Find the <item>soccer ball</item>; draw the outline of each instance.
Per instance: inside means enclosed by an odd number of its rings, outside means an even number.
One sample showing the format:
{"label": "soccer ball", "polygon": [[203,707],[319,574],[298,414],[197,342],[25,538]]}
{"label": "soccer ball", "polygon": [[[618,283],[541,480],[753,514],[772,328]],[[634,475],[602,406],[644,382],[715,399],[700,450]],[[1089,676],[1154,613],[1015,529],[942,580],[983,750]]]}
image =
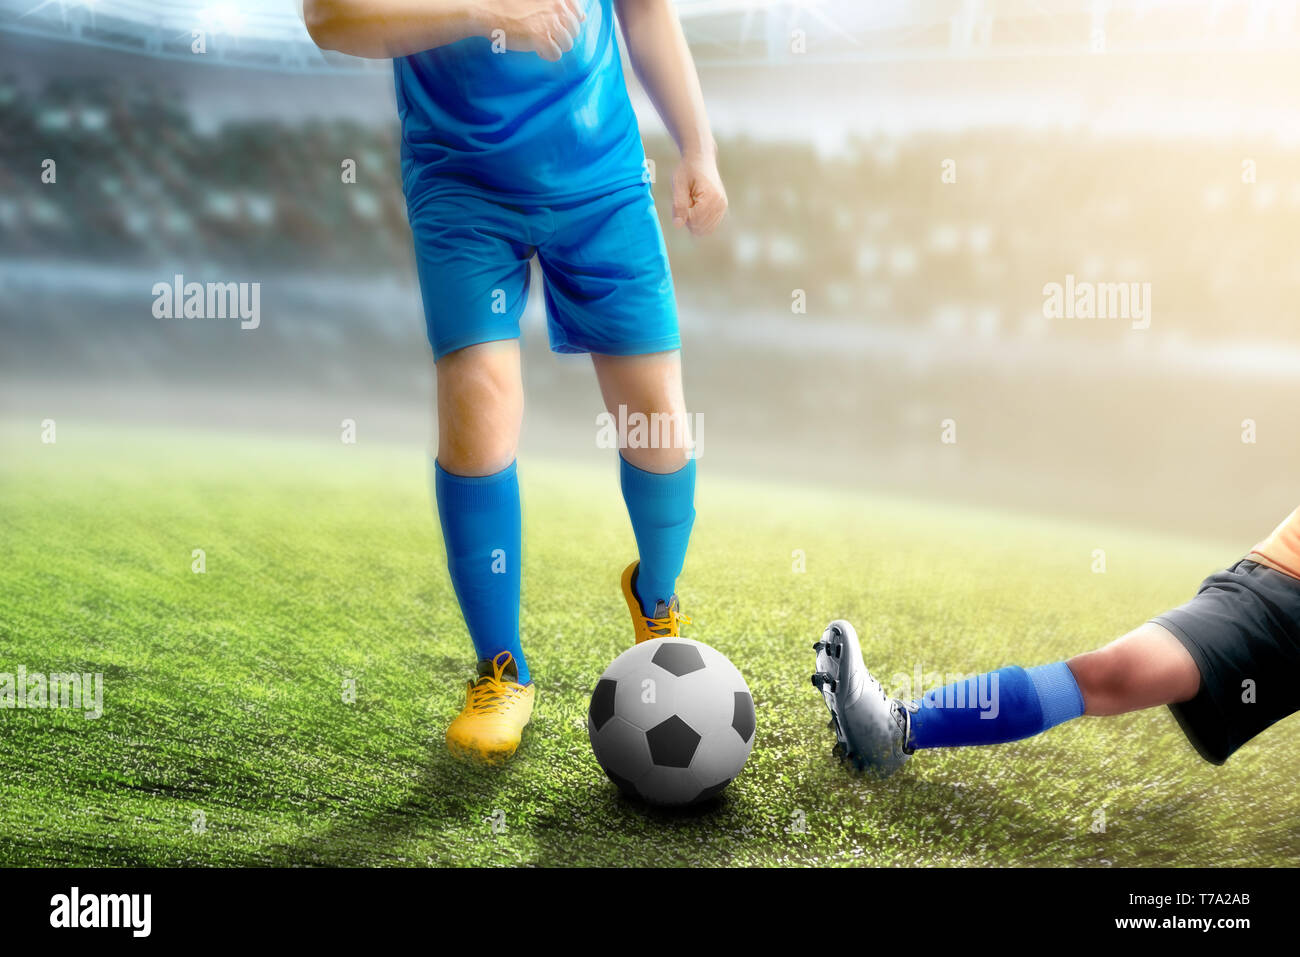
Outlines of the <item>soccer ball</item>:
{"label": "soccer ball", "polygon": [[684,806],[718,795],[743,768],[754,743],[756,723],[753,701],[743,677],[725,656],[703,643],[678,637],[647,640],[623,652],[605,671],[592,694],[588,718],[588,730],[593,752],[608,777],[626,794],[655,804]]}

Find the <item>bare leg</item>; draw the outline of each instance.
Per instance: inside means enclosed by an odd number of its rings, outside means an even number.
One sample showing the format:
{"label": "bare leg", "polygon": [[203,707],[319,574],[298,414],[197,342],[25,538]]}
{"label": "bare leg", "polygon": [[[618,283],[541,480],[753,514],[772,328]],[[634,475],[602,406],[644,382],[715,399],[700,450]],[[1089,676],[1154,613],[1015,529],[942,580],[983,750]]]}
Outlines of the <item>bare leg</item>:
{"label": "bare leg", "polygon": [[683,568],[695,515],[694,506],[695,472],[681,378],[680,352],[674,351],[631,357],[593,356],[593,363],[608,413],[627,424],[627,435],[620,435],[620,484],[637,545],[638,559],[623,571],[622,588],[631,615],[636,642],[678,635],[679,606],[675,591],[676,581]]}
{"label": "bare leg", "polygon": [[1083,695],[1086,715],[1112,715],[1190,700],[1197,694],[1200,684],[1200,673],[1195,661],[1179,640],[1164,627],[1149,622],[1100,649],[1075,656],[1067,662]]}
{"label": "bare leg", "polygon": [[523,406],[518,344],[512,340],[474,345],[442,357],[437,363],[438,461],[433,480],[438,517],[446,551],[448,572],[479,663],[479,679],[468,689],[465,709],[447,728],[446,741],[453,754],[470,760],[498,763],[513,754],[532,709],[531,677],[520,641],[519,608],[522,555],[522,529],[518,478],[514,466]]}
{"label": "bare leg", "polygon": [[514,339],[474,345],[443,356],[437,363],[438,461],[444,470],[459,476],[487,476],[501,471],[515,459],[522,422],[523,400],[519,345]]}
{"label": "bare leg", "polygon": [[667,447],[649,448],[622,448],[623,456],[631,464],[645,471],[663,474],[677,471],[686,464],[689,450],[686,434],[686,409],[681,374],[680,351],[671,351],[638,356],[618,356],[592,355],[592,360],[607,411],[617,417],[621,406],[625,407],[628,417],[638,412],[647,417],[657,413],[662,418],[671,415],[672,435]]}

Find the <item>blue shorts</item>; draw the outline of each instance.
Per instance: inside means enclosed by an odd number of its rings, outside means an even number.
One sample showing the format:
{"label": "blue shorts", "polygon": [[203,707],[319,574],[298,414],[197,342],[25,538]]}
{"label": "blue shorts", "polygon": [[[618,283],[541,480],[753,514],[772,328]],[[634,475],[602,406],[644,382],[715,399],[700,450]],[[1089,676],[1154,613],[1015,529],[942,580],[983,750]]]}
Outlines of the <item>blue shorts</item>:
{"label": "blue shorts", "polygon": [[544,279],[550,344],[553,352],[631,355],[672,350],[680,347],[674,289],[664,243],[649,185],[637,183],[584,201],[530,206],[470,191],[434,194],[408,206],[429,338],[436,359],[461,348],[483,342],[518,338],[530,281],[530,259],[537,254]]}

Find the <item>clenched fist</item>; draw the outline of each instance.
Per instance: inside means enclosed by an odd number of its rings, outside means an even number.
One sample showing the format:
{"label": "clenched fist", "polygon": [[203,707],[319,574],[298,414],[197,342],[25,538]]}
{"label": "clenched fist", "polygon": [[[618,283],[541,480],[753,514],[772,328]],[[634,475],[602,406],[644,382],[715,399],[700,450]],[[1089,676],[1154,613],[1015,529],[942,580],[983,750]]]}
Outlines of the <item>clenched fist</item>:
{"label": "clenched fist", "polygon": [[504,31],[507,50],[534,52],[547,61],[558,61],[562,55],[572,49],[586,17],[579,0],[497,0],[488,18],[487,33],[490,38],[497,29]]}
{"label": "clenched fist", "polygon": [[673,176],[673,222],[677,227],[686,226],[693,236],[703,236],[712,232],[722,220],[728,207],[728,200],[715,161],[711,155],[689,153],[684,155]]}

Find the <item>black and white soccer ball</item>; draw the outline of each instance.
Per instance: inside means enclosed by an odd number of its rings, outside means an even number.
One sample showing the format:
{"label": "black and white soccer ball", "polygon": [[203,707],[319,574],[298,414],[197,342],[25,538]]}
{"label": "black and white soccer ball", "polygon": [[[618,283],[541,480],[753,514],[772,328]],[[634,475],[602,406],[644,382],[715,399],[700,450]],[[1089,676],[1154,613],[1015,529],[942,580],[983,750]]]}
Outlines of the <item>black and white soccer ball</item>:
{"label": "black and white soccer ball", "polygon": [[741,771],[753,747],[756,725],[754,704],[744,678],[725,656],[701,642],[679,638],[662,638],[645,641],[623,652],[605,671],[592,694],[587,726],[594,754],[610,779],[626,794],[660,805],[688,805],[718,795]]}

